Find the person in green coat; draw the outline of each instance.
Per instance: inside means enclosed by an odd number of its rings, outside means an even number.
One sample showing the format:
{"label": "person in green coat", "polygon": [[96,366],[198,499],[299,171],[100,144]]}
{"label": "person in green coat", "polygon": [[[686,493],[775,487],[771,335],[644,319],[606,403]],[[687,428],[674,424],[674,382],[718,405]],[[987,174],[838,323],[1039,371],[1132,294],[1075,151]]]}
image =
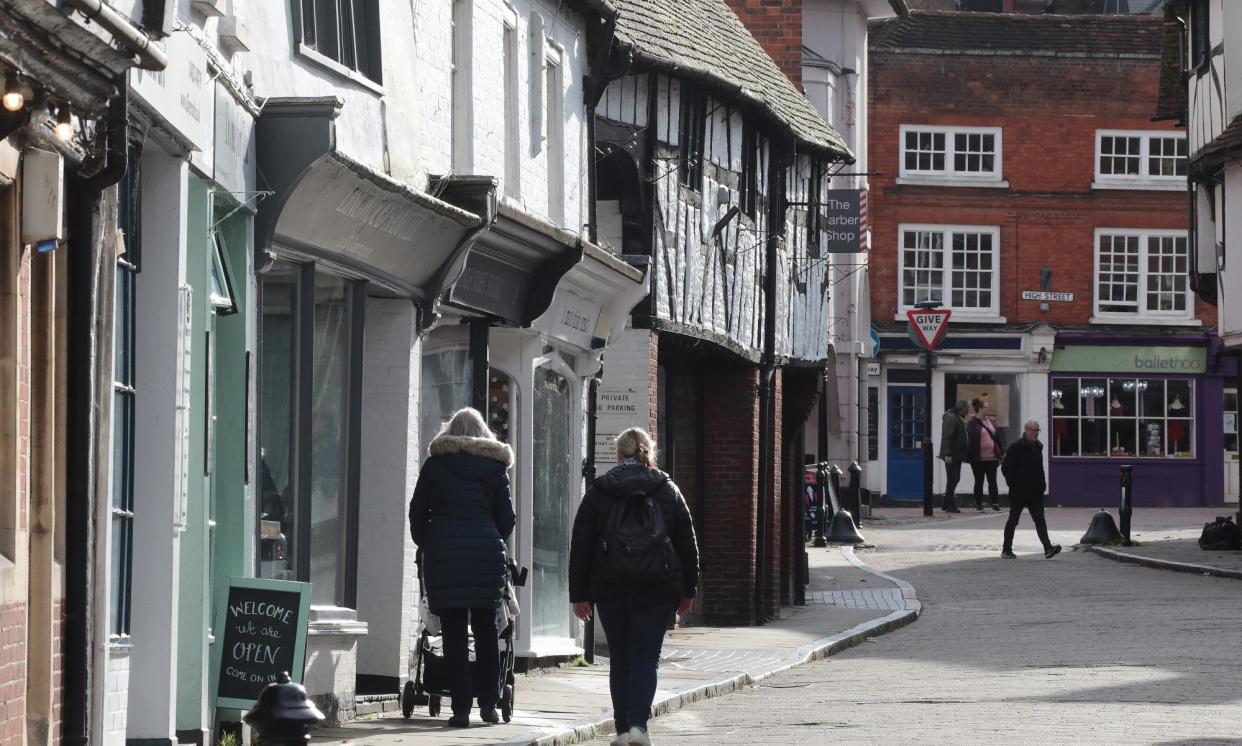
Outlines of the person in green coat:
{"label": "person in green coat", "polygon": [[959,513],[960,509],[956,506],[955,491],[960,479],[962,465],[969,455],[969,439],[965,417],[969,411],[969,401],[962,399],[957,401],[953,408],[945,412],[942,421],[942,429],[939,456],[945,463],[947,480],[941,509],[949,513]]}

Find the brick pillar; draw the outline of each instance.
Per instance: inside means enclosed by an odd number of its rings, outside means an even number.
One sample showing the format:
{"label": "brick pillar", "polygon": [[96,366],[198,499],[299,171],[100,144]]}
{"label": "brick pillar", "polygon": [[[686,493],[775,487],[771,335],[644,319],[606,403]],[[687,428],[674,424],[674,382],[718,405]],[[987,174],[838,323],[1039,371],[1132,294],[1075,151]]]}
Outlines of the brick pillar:
{"label": "brick pillar", "polygon": [[771,0],[726,0],[727,4],[742,21],[767,53],[798,89],[802,88],[801,68],[802,64],[802,30],[803,0],[784,0],[778,3]]}
{"label": "brick pillar", "polygon": [[753,623],[756,550],[757,500],[759,485],[759,371],[756,367],[712,365],[704,370],[706,407],[705,476],[705,512],[707,516],[704,534],[699,539],[705,558],[701,585],[705,620],[712,625],[748,625]]}

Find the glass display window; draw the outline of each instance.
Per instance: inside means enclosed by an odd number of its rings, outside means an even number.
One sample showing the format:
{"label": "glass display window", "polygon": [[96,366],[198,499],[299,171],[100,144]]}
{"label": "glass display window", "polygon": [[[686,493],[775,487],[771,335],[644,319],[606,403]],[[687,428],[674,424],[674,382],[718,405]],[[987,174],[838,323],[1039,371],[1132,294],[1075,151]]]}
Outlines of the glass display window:
{"label": "glass display window", "polygon": [[1192,379],[1054,377],[1050,391],[1052,418],[1051,448],[1053,456],[1064,457],[1167,458],[1194,459],[1194,411],[1195,383]]}

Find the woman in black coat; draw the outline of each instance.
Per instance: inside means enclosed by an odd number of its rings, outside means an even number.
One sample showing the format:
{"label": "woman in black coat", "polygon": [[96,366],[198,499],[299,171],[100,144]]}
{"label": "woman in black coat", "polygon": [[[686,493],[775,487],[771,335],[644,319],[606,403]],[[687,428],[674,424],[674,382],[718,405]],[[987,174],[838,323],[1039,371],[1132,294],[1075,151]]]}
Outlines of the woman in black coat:
{"label": "woman in black coat", "polygon": [[647,725],[656,688],[658,663],[665,632],[674,614],[689,610],[698,585],[698,552],[692,518],[685,500],[668,475],[655,467],[655,448],[647,432],[633,427],[616,438],[619,465],[597,478],[581,503],[573,527],[569,568],[570,597],[576,617],[588,622],[594,605],[608,640],[610,659],[610,686],[616,731],[612,746],[650,746]]}
{"label": "woman in black coat", "polygon": [[481,718],[488,723],[500,722],[495,709],[499,696],[499,648],[496,616],[506,588],[506,540],[514,529],[515,515],[511,500],[508,470],[514,461],[511,448],[496,439],[477,410],[468,408],[457,411],[432,441],[417,482],[409,513],[412,538],[422,552],[423,587],[431,610],[441,621],[446,662],[455,679],[451,683],[453,713],[449,725],[468,727],[473,685],[468,657],[467,619],[474,636],[480,691],[476,692]]}

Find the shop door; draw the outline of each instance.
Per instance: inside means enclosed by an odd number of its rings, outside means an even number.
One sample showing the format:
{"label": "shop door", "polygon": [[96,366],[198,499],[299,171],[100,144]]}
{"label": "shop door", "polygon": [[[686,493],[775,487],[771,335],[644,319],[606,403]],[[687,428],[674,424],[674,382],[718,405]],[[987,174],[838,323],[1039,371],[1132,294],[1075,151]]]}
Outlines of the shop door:
{"label": "shop door", "polygon": [[1224,452],[1223,456],[1225,497],[1226,502],[1238,502],[1240,491],[1239,460],[1238,407],[1238,389],[1226,389],[1224,396]]}
{"label": "shop door", "polygon": [[888,391],[888,407],[889,431],[887,464],[887,498],[893,500],[911,501],[923,499],[922,480],[923,469],[921,448],[924,430],[925,388],[916,386],[889,386]]}

